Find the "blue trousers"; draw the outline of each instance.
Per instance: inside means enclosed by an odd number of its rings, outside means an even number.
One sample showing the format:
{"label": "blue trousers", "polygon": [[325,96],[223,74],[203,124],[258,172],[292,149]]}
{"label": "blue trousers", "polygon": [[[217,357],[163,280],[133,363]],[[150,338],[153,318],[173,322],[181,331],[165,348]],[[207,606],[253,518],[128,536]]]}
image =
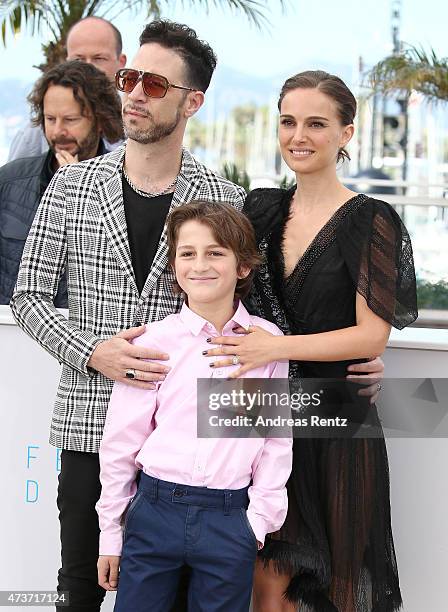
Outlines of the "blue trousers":
{"label": "blue trousers", "polygon": [[217,490],[171,483],[153,478],[142,473],[138,489],[126,515],[124,531],[124,542],[120,566],[118,589],[114,612],[168,612],[174,601],[181,569],[185,563],[191,568],[191,573],[188,596],[188,612],[247,612],[250,604],[254,566],[257,550],[256,538],[246,516],[248,501],[247,488],[236,490]]}

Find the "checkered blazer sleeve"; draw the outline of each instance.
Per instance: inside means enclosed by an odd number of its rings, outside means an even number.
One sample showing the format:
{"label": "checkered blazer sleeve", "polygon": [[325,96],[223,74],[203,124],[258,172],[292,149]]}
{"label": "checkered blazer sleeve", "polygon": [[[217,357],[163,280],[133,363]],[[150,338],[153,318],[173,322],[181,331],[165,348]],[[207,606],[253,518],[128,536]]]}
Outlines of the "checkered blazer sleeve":
{"label": "checkered blazer sleeve", "polygon": [[94,374],[87,367],[87,363],[95,347],[102,341],[89,331],[79,329],[65,318],[52,304],[57,291],[59,280],[65,267],[67,248],[65,226],[65,167],[56,173],[49,185],[38,208],[24,248],[17,281],[10,305],[14,318],[19,326],[53,356],[86,376]]}

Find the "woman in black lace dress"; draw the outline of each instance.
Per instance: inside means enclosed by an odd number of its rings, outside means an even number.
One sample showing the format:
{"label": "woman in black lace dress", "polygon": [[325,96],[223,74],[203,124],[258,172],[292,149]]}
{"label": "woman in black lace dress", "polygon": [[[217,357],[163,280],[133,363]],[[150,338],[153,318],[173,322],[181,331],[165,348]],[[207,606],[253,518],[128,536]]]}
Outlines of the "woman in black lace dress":
{"label": "woman in black lace dress", "polygon": [[[400,329],[417,319],[416,292],[411,243],[405,227],[390,204],[352,192],[340,183],[336,174],[336,163],[348,155],[344,148],[352,136],[357,101],[339,78],[320,71],[308,71],[286,80],[279,99],[280,118],[279,139],[283,159],[296,174],[297,186],[289,190],[256,189],[246,198],[245,211],[253,223],[265,263],[257,273],[250,305],[256,313],[278,324],[286,337],[275,337],[255,327],[238,339],[220,337],[214,341],[227,346],[210,352],[217,355],[238,355],[241,367],[237,374],[276,359],[291,359],[291,377],[345,377],[348,362],[383,353],[392,325]],[[286,521],[279,533],[271,534],[260,554],[254,585],[254,608],[255,612],[303,610],[309,612],[390,612],[400,609],[401,599],[390,518],[388,461],[384,439],[298,439],[294,440],[293,470],[288,486],[289,508]],[[230,358],[216,360],[215,367],[229,364]]]}

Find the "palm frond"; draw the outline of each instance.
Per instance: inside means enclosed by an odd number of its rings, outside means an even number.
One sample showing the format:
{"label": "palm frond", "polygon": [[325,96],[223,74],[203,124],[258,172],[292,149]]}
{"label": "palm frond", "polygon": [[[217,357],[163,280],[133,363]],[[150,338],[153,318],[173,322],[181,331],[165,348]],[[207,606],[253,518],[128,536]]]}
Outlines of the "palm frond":
{"label": "palm frond", "polygon": [[278,186],[281,189],[287,190],[293,187],[296,183],[296,179],[284,174],[280,180]]}
{"label": "palm frond", "polygon": [[[136,14],[147,4],[147,11],[146,16],[147,18],[156,19],[161,17],[161,4],[160,0],[149,0],[146,2],[143,0],[127,0],[124,4],[122,0],[114,0],[111,2],[107,2],[107,9],[102,14],[103,17],[107,16],[108,19],[113,22],[117,17],[126,12],[130,12]],[[116,8],[115,12],[112,10]]]}
{"label": "palm frond", "polygon": [[379,92],[386,95],[396,92],[408,94],[412,91],[417,91],[430,101],[448,101],[448,58],[438,58],[434,50],[427,52],[422,48],[408,46],[399,54],[390,56],[379,62],[368,72],[367,76],[371,86],[375,92]]}
{"label": "palm frond", "polygon": [[[229,9],[236,14],[243,13],[250,23],[259,28],[268,23],[268,19],[265,12],[269,2],[261,0],[181,0],[182,7],[189,6],[202,8],[208,14],[212,8]],[[147,18],[159,18],[163,12],[163,6],[170,6],[170,0],[129,0],[125,2],[113,2],[112,6],[109,6],[105,14],[110,15],[112,10],[117,4],[121,5],[119,10],[113,14],[115,17],[127,11],[134,11],[147,5]],[[289,0],[276,0],[284,8]]]}
{"label": "palm frond", "polygon": [[[249,22],[257,28],[261,28],[269,23],[265,10],[269,4],[267,1],[255,0],[182,0],[182,5],[197,6],[204,9],[207,14],[210,12],[211,7],[215,8],[230,9],[234,14],[243,13]],[[278,0],[283,6],[285,0]],[[165,4],[169,4],[169,0],[163,0]],[[158,1],[156,4],[160,4]]]}
{"label": "palm frond", "polygon": [[14,36],[22,32],[25,28],[30,27],[32,34],[41,32],[41,28],[44,22],[49,27],[53,34],[55,34],[54,24],[52,16],[52,3],[41,0],[32,0],[25,2],[18,0],[0,0],[0,19],[3,45],[6,46],[7,32],[8,28]]}
{"label": "palm frond", "polygon": [[249,192],[251,179],[247,173],[244,169],[239,169],[235,163],[231,162],[224,162],[221,169],[221,175],[225,178],[233,183],[238,185],[244,188],[247,193]]}
{"label": "palm frond", "polygon": [[55,3],[61,16],[65,16],[67,12],[66,9],[66,3],[62,0],[55,0]]}
{"label": "palm frond", "polygon": [[[14,36],[29,26],[32,34],[40,34],[44,25],[49,29],[53,38],[43,47],[48,65],[60,60],[67,32],[76,21],[85,16],[96,15],[110,18],[111,11],[116,10],[115,17],[124,12],[128,11],[135,12],[146,6],[148,13],[148,17],[156,18],[161,16],[163,5],[169,6],[170,0],[0,0],[0,36],[5,47],[9,29]],[[213,8],[229,9],[235,13],[243,13],[249,22],[259,28],[269,23],[265,12],[269,5],[268,0],[183,0],[183,4],[190,6],[197,6],[208,12]],[[291,0],[276,0],[283,8]],[[55,54],[56,49],[60,50]]]}

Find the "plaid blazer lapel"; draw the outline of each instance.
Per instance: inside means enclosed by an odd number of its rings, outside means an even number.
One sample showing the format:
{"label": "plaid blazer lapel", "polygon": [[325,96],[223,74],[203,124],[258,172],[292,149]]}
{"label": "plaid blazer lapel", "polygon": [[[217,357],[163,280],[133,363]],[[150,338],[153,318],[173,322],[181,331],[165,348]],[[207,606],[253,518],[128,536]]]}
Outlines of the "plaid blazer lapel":
{"label": "plaid blazer lapel", "polygon": [[102,173],[97,179],[97,184],[99,199],[99,204],[103,217],[103,221],[107,236],[117,260],[125,272],[131,279],[136,292],[138,293],[131,257],[123,199],[121,170],[125,149],[123,145],[112,152],[109,156]]}
{"label": "plaid blazer lapel", "polygon": [[[188,151],[184,149],[182,155],[181,169],[178,177],[169,212],[181,205],[190,201],[196,197],[200,190],[201,186],[201,177],[194,159]],[[166,226],[165,224],[159,243],[149,274],[147,278],[140,297],[140,301],[144,302],[155,286],[160,276],[166,268],[168,261],[168,250],[167,241]]]}

